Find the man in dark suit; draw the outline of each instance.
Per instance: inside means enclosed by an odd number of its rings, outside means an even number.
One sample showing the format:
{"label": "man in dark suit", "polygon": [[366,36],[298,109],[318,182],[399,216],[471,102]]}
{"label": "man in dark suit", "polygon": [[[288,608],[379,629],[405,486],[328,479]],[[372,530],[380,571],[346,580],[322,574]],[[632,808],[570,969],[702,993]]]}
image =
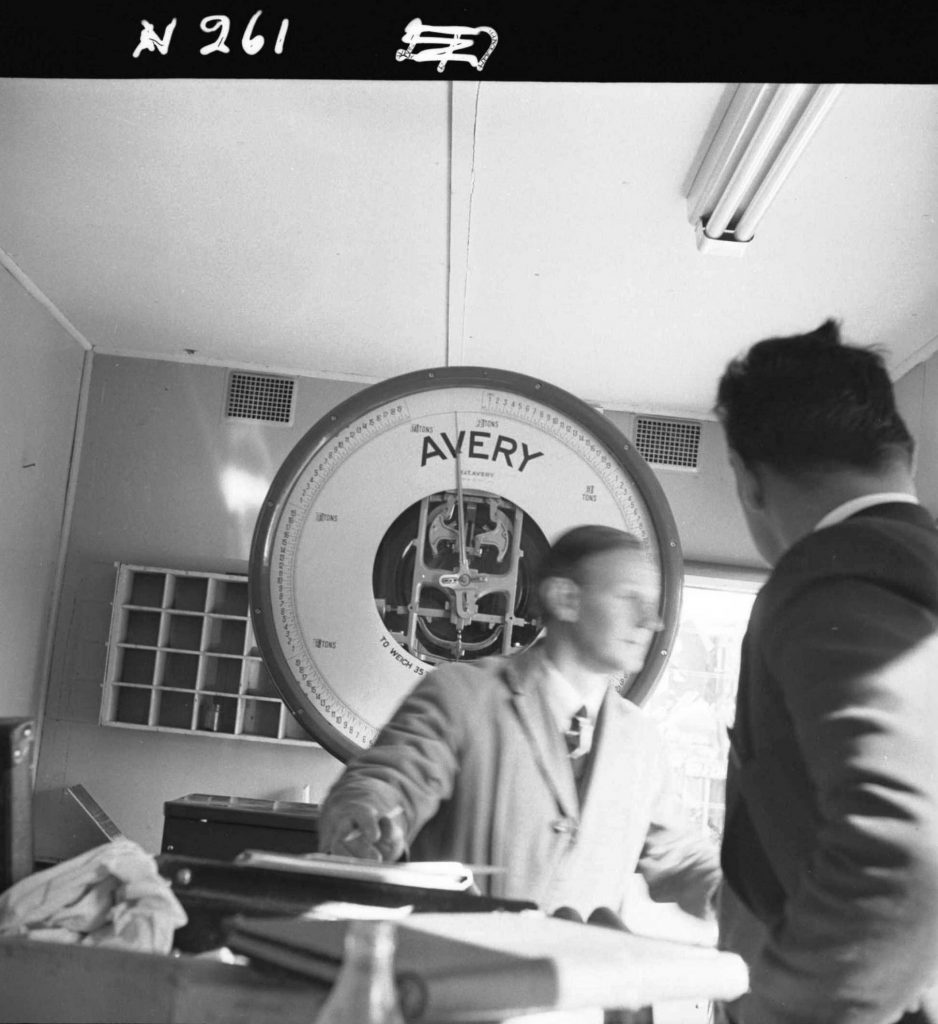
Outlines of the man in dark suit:
{"label": "man in dark suit", "polygon": [[750,993],[722,1010],[734,1024],[918,1024],[938,1021],[938,537],[932,518],[914,497],[912,439],[898,412],[883,361],[875,351],[841,343],[838,325],[830,320],[810,334],[763,340],[729,365],[719,384],[716,410],[726,434],[741,506],[756,547],[774,569],[754,604],[744,643],[727,787],[727,813],[722,849],[721,945],[742,954],[750,964]]}

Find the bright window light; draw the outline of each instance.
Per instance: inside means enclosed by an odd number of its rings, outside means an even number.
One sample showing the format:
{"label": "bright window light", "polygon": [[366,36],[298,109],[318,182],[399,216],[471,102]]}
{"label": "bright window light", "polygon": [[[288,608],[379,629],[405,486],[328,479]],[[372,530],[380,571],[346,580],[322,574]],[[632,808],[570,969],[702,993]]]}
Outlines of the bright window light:
{"label": "bright window light", "polygon": [[643,708],[655,720],[667,744],[676,788],[686,809],[702,832],[719,840],[724,825],[726,768],[728,755],[727,727],[733,723],[741,646],[751,608],[761,582],[758,578],[741,579],[711,578],[687,574],[685,581],[680,621],[673,652],[664,673]]}

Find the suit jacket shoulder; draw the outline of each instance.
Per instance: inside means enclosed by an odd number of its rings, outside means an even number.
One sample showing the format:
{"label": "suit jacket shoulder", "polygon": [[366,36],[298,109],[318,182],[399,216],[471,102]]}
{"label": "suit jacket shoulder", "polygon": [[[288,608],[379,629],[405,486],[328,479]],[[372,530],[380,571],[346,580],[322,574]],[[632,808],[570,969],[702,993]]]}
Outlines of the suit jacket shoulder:
{"label": "suit jacket shoulder", "polygon": [[791,547],[780,560],[759,595],[756,604],[775,607],[820,582],[832,582],[840,579],[863,580],[906,593],[912,598],[933,605],[938,605],[938,532],[924,507],[908,504],[891,504],[872,508],[836,525],[812,532]]}

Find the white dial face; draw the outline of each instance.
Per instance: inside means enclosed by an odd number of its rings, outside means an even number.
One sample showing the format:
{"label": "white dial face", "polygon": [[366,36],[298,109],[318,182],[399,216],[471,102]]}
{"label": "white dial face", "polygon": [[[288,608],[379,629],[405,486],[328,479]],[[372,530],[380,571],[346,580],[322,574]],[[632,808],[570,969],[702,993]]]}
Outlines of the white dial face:
{"label": "white dial face", "polygon": [[[539,631],[531,578],[550,541],[572,526],[590,523],[622,528],[639,537],[664,595],[680,555],[669,514],[652,476],[623,436],[595,411],[553,387],[516,374],[458,368],[396,378],[359,394],[314,427],[294,450],[274,482],[258,524],[252,555],[252,607],[262,652],[287,703],[304,725],[338,756],[345,757],[369,745],[405,695],[436,663],[510,652],[532,643]],[[671,637],[659,634],[646,658],[663,659]]]}

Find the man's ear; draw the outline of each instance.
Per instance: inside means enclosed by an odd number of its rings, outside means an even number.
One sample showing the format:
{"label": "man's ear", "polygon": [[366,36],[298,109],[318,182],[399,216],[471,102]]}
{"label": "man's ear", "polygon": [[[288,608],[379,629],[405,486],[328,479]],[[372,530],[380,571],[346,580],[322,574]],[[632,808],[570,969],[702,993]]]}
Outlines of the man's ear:
{"label": "man's ear", "polygon": [[765,498],[763,482],[757,470],[747,465],[735,450],[729,449],[729,460],[735,476],[737,487],[737,492],[741,503],[746,507],[755,511],[760,511],[764,508]]}
{"label": "man's ear", "polygon": [[539,588],[539,596],[541,604],[549,613],[550,617],[557,621],[572,622],[577,620],[579,616],[580,594],[578,585],[572,580],[565,577],[551,576],[542,581]]}

